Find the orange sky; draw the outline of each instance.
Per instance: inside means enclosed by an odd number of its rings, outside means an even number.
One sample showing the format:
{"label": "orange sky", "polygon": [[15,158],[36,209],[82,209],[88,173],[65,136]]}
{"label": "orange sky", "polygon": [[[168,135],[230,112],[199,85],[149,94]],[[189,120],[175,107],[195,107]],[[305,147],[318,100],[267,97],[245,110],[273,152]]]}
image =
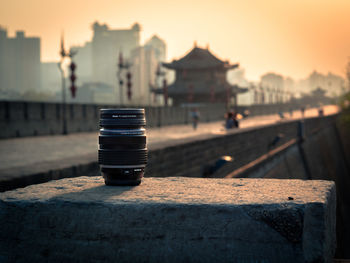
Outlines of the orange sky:
{"label": "orange sky", "polygon": [[350,0],[213,0],[209,1],[187,0],[68,0],[54,1],[50,0],[0,0],[0,24],[8,29],[10,35],[13,35],[15,30],[25,30],[27,35],[42,37],[42,61],[58,60],[59,34],[64,29],[67,46],[74,44],[81,44],[91,39],[92,33],[90,26],[96,20],[109,24],[111,28],[129,27],[136,21],[142,25],[142,39],[145,40],[155,33],[165,40],[168,46],[168,59],[178,58],[190,49],[196,39],[198,45],[204,47],[209,43],[210,49],[221,58],[240,63],[241,67],[245,68],[247,77],[251,80],[256,80],[263,74],[269,71],[277,72],[297,79],[305,77],[314,69],[324,73],[329,71],[344,76],[346,63],[350,53]]}

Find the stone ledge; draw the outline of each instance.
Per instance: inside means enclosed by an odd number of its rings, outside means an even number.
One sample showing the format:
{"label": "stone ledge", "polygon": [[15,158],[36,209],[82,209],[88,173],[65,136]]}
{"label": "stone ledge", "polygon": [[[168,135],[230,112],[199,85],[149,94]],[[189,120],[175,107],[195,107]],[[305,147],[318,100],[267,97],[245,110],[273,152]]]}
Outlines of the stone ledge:
{"label": "stone ledge", "polygon": [[142,184],[136,187],[105,187],[102,177],[79,177],[59,180],[6,192],[0,194],[0,262],[25,262],[34,261],[125,262],[129,261],[144,262],[313,262],[330,262],[335,252],[335,212],[336,204],[334,183],[327,181],[280,180],[272,179],[231,179],[167,178],[144,178]]}

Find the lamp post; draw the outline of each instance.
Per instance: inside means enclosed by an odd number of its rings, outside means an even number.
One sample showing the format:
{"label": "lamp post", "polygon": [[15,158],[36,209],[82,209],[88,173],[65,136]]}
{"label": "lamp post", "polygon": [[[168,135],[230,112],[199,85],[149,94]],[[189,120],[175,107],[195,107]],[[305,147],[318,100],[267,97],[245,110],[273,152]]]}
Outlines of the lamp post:
{"label": "lamp post", "polygon": [[[156,73],[156,87],[157,89],[161,89],[161,87],[160,80],[162,76],[165,76],[166,72],[161,70],[161,67],[160,62],[157,67],[157,69],[155,73]],[[164,94],[164,88],[163,90],[163,96]]]}
{"label": "lamp post", "polygon": [[58,67],[60,71],[61,75],[62,93],[62,117],[63,121],[62,134],[65,135],[67,134],[67,126],[66,107],[66,88],[64,71],[62,66],[64,61],[66,57],[69,57],[71,60],[73,57],[77,52],[77,51],[74,52],[70,49],[69,53],[68,51],[67,53],[64,47],[64,43],[63,34],[61,37],[61,48],[60,53],[59,53],[61,57],[60,62],[58,62]]}
{"label": "lamp post", "polygon": [[127,62],[124,62],[123,56],[121,52],[120,51],[119,56],[118,67],[117,76],[119,87],[120,107],[121,105],[122,107],[124,103],[123,96],[123,86],[124,82],[122,77],[122,73],[123,69],[124,69],[128,70],[131,66],[131,64]]}
{"label": "lamp post", "polygon": [[[156,74],[156,81],[155,79],[156,85],[156,89],[161,89],[160,83],[160,78],[166,74],[165,72],[161,70],[161,67],[160,62],[157,67]],[[162,106],[158,105],[158,127],[161,127],[161,107]],[[163,96],[164,94],[165,88],[164,90],[163,88]],[[166,81],[164,84],[166,85]],[[167,93],[167,89],[166,87],[166,91]]]}
{"label": "lamp post", "polygon": [[163,90],[164,100],[164,104],[167,108],[168,104],[168,92],[167,81],[165,77],[163,80]]}
{"label": "lamp post", "polygon": [[58,67],[61,73],[61,78],[62,96],[62,117],[63,121],[62,134],[66,135],[67,133],[67,128],[66,111],[66,100],[65,85],[65,81],[64,72],[62,68],[63,59],[61,59],[59,63],[58,61]]}

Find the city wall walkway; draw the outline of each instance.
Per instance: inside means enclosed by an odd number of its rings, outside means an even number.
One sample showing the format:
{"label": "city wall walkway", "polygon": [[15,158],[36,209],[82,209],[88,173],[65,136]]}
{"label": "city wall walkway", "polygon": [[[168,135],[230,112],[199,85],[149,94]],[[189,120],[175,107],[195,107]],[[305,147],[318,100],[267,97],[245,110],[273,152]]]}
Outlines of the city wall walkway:
{"label": "city wall walkway", "polygon": [[[51,171],[50,179],[55,179],[55,173],[69,169],[74,166],[78,168],[80,173],[87,173],[90,169],[89,165],[96,165],[98,143],[98,133],[94,132],[92,133],[80,133],[63,136],[52,136],[30,137],[14,139],[0,140],[0,182],[16,179],[25,181],[27,177],[29,181],[33,179],[29,177],[43,174]],[[252,128],[288,120],[297,119],[301,117],[301,112],[294,112],[291,118],[288,113],[283,120],[277,115],[251,117],[240,121],[240,128],[226,132],[223,127],[224,122],[200,123],[197,130],[193,130],[190,125],[182,125],[170,126],[159,128],[151,128],[147,129],[148,148],[152,150],[183,143],[218,136],[223,136],[229,133],[239,132],[248,128]],[[323,114],[328,115],[336,113],[339,109],[335,106],[325,106]],[[310,109],[305,112],[305,117],[314,117],[318,115],[317,109]]]}

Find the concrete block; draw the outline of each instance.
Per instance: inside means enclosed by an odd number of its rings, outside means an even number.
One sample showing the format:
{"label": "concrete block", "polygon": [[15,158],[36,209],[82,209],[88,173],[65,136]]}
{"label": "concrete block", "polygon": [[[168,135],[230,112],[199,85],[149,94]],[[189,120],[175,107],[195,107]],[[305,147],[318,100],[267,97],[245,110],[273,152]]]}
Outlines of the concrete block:
{"label": "concrete block", "polygon": [[6,192],[0,194],[0,262],[331,262],[335,249],[335,214],[336,204],[334,183],[329,181],[317,181],[262,179],[211,179],[171,177],[165,178],[144,178],[141,185],[136,187],[117,187],[105,186],[102,177],[80,177],[59,180]]}

